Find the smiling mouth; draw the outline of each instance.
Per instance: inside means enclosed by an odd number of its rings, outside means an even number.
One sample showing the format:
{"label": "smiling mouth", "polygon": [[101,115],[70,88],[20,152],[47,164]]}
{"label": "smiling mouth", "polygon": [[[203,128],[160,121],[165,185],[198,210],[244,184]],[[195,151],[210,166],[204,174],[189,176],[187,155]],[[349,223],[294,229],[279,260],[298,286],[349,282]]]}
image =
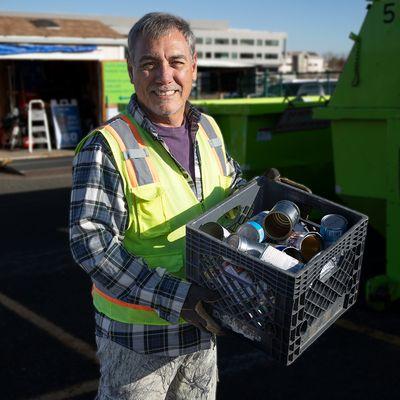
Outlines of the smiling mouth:
{"label": "smiling mouth", "polygon": [[167,98],[172,96],[176,93],[180,91],[178,90],[154,90],[153,92],[156,96],[164,98]]}

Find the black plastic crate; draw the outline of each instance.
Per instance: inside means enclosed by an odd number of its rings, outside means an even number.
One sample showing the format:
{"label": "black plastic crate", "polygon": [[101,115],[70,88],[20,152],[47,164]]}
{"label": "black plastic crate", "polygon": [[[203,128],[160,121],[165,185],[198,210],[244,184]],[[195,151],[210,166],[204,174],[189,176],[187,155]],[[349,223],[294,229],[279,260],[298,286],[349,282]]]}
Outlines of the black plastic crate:
{"label": "black plastic crate", "polygon": [[[289,365],[356,301],[368,221],[366,216],[330,201],[280,182],[273,181],[264,177],[259,177],[251,182],[244,188],[187,225],[186,248],[186,273],[189,280],[205,287],[216,290],[220,293],[221,298],[213,308],[213,315],[223,326],[249,340],[258,347],[262,349],[273,359],[284,365]],[[238,251],[198,229],[206,222],[224,220],[223,224],[234,231],[236,227],[252,216],[264,210],[271,209],[276,202],[284,199],[291,200],[299,206],[303,217],[310,213],[310,219],[317,223],[324,214],[340,214],[348,220],[348,228],[345,234],[335,243],[312,259],[298,272],[284,271],[247,254]],[[223,266],[226,261],[243,269],[251,276],[252,283],[241,281],[224,272]]]}

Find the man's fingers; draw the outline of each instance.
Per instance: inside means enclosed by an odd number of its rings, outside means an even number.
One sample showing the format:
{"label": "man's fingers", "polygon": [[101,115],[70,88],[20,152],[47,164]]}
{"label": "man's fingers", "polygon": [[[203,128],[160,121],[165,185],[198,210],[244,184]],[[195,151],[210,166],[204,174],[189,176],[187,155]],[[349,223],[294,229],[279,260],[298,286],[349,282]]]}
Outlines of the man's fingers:
{"label": "man's fingers", "polygon": [[212,303],[216,302],[221,298],[220,294],[216,291],[208,289],[205,288],[204,290],[206,293],[206,297],[201,300],[208,303]]}
{"label": "man's fingers", "polygon": [[195,307],[195,310],[200,317],[206,322],[205,326],[208,331],[217,335],[222,335],[223,333],[222,329],[221,328],[215,321],[207,312],[201,302],[198,302]]}
{"label": "man's fingers", "polygon": [[190,324],[195,326],[201,330],[205,331],[203,332],[208,332],[207,327],[206,329],[207,323],[195,310],[184,310],[183,308],[181,315],[185,320],[187,322]]}

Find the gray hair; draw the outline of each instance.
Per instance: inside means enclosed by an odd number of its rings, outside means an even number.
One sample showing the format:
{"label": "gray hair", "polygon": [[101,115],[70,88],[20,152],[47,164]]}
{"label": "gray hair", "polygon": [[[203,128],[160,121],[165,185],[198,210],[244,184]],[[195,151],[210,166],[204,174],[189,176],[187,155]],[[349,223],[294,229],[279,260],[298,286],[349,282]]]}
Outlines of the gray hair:
{"label": "gray hair", "polygon": [[128,61],[133,62],[135,44],[139,37],[141,36],[152,39],[157,39],[175,29],[182,33],[186,40],[189,46],[192,59],[195,53],[195,37],[188,22],[177,16],[171,14],[159,12],[153,12],[145,15],[133,25],[128,35]]}

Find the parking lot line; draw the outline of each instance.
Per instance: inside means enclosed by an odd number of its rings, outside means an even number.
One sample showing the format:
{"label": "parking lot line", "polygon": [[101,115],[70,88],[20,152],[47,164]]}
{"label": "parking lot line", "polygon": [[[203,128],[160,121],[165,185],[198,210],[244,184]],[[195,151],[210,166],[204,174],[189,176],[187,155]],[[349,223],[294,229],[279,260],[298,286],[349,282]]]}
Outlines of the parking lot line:
{"label": "parking lot line", "polygon": [[71,399],[74,397],[93,392],[97,391],[98,385],[98,380],[97,379],[88,381],[78,384],[56,391],[45,394],[38,397],[36,396],[28,400],[66,400]]}
{"label": "parking lot line", "polygon": [[[90,345],[84,341],[75,337],[50,321],[34,312],[15,300],[0,292],[0,304],[26,320],[30,322],[60,342],[65,346],[71,349],[97,364],[98,364],[95,349]],[[335,324],[344,329],[365,335],[400,348],[400,337],[377,330],[364,325],[357,324],[345,319],[339,319]],[[96,379],[71,386],[67,388],[45,394],[39,397],[35,397],[36,400],[62,400],[70,398],[97,390],[98,380]]]}
{"label": "parking lot line", "polygon": [[392,334],[389,334],[379,330],[373,329],[367,326],[353,323],[354,322],[344,319],[339,319],[335,324],[340,327],[345,329],[366,335],[373,338],[400,348],[400,337]]}
{"label": "parking lot line", "polygon": [[0,292],[0,304],[12,311],[24,319],[30,322],[59,341],[65,346],[70,348],[93,362],[98,363],[95,350],[91,345],[80,339],[75,337],[48,320],[32,311],[23,305],[12,299]]}

